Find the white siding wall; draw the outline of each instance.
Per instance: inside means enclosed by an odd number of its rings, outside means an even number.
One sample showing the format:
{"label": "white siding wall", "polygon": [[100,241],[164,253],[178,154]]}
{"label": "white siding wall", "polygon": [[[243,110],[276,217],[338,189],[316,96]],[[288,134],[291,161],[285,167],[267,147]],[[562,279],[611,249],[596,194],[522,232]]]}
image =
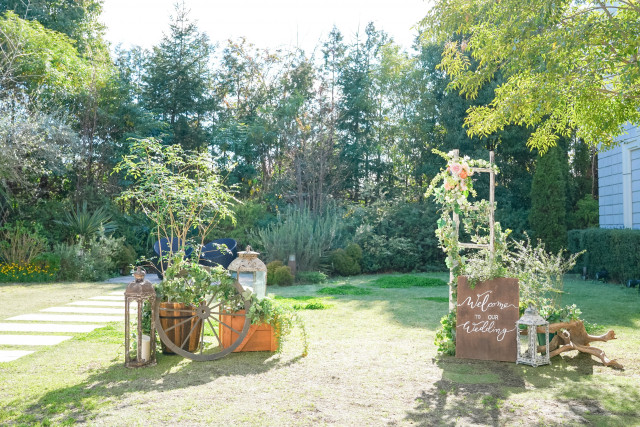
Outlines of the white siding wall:
{"label": "white siding wall", "polygon": [[636,149],[631,151],[631,175],[632,207],[632,228],[636,229],[640,229],[640,145]]}
{"label": "white siding wall", "polygon": [[635,228],[640,229],[640,130],[636,128],[628,128],[628,134],[621,137],[621,145],[610,150],[600,153],[598,157],[599,200],[600,228]]}

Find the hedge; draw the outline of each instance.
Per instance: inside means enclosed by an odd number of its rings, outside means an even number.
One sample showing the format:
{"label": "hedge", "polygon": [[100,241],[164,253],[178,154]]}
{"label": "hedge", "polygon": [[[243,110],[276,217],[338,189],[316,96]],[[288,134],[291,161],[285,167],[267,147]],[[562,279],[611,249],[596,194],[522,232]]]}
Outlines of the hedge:
{"label": "hedge", "polygon": [[611,280],[622,283],[630,279],[640,279],[640,230],[624,229],[608,229],[593,228],[581,230],[571,230],[568,234],[568,248],[573,254],[586,249],[586,254],[581,256],[576,265],[576,270],[581,272],[583,267],[587,267],[587,273],[591,278],[599,271],[606,269]]}

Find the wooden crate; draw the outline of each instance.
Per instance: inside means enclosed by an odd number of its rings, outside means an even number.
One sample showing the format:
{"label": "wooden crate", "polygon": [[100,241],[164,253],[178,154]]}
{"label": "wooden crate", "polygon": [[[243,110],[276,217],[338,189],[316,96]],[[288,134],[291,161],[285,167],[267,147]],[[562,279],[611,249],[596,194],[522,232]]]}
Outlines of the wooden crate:
{"label": "wooden crate", "polygon": [[[278,342],[275,336],[274,330],[270,324],[260,324],[258,325],[251,325],[246,337],[243,341],[233,352],[254,351],[266,351],[275,352],[278,346]],[[224,348],[228,347],[237,340],[238,334],[219,324],[219,336]],[[244,317],[221,315],[221,321],[239,331],[242,330],[245,318]],[[238,313],[243,313],[243,310]]]}

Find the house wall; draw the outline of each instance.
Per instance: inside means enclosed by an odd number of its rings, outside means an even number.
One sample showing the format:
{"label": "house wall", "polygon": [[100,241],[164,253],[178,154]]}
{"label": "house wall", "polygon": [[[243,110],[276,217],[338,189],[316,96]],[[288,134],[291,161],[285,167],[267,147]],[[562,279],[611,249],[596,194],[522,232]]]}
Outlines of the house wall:
{"label": "house wall", "polygon": [[626,134],[620,137],[621,145],[599,154],[598,159],[599,200],[600,228],[633,228],[640,229],[640,130],[636,127],[629,127]]}

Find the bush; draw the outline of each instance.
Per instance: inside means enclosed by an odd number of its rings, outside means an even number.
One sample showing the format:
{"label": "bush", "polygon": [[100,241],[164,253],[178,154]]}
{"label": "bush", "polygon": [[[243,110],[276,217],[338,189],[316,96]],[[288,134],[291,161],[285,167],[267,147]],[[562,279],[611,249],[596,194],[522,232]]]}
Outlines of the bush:
{"label": "bush", "polygon": [[306,272],[298,272],[296,275],[296,281],[302,283],[318,284],[327,282],[327,275],[321,272],[308,271]]}
{"label": "bush", "polygon": [[333,271],[340,275],[345,276],[356,275],[361,273],[361,267],[359,263],[346,253],[345,249],[337,249],[331,253],[330,257],[330,261]]}
{"label": "bush", "polygon": [[45,282],[49,282],[54,280],[56,276],[56,271],[49,267],[34,263],[25,264],[7,263],[2,263],[0,266],[0,282],[5,283],[24,283]]}
{"label": "bush", "polygon": [[576,253],[586,249],[586,253],[579,258],[576,265],[578,271],[582,271],[582,267],[587,267],[588,276],[593,277],[599,271],[606,269],[612,280],[622,283],[630,279],[640,279],[640,230],[624,229],[606,229],[592,228],[583,230],[573,230],[569,232],[569,252]]}
{"label": "bush", "polygon": [[42,227],[38,224],[31,226],[27,226],[22,222],[16,222],[15,224],[5,225],[0,229],[0,256],[6,264],[26,265],[32,264],[33,259],[43,252],[47,246],[46,239],[40,236],[39,232]]}
{"label": "bush", "polygon": [[389,202],[376,202],[366,207],[356,207],[350,213],[350,226],[354,241],[362,248],[362,254],[361,267],[364,272],[383,272],[396,271],[400,272],[423,271],[441,271],[446,268],[444,264],[444,255],[438,246],[435,230],[438,214],[434,204],[428,203],[405,202],[393,200]]}
{"label": "bush", "polygon": [[345,253],[350,257],[356,262],[359,264],[361,264],[363,257],[363,253],[362,248],[358,245],[354,243],[350,243],[345,249]]}
{"label": "bush", "polygon": [[276,284],[275,281],[274,274],[276,269],[283,266],[283,262],[278,260],[274,260],[276,261],[269,262],[266,267],[267,267],[267,284]]}
{"label": "bush", "polygon": [[274,280],[274,284],[281,286],[289,286],[293,284],[294,277],[292,273],[291,274],[291,269],[287,266],[280,266],[275,269],[273,276]]}
{"label": "bush", "polygon": [[101,236],[86,243],[81,240],[77,243],[71,244],[56,244],[54,247],[54,254],[60,258],[60,269],[58,272],[58,279],[66,281],[82,280],[87,281],[98,281],[106,279],[112,276],[115,271],[116,265],[114,260],[119,252],[123,250],[124,246],[124,238],[117,239],[110,237]]}
{"label": "bush", "polygon": [[309,208],[301,208],[290,206],[279,219],[278,223],[272,224],[265,228],[260,229],[257,234],[267,254],[270,259],[288,259],[290,254],[295,254],[297,267],[301,270],[310,270],[317,269],[323,256],[334,247],[341,234],[342,226],[338,212],[334,210],[329,210],[321,215],[311,212]]}

